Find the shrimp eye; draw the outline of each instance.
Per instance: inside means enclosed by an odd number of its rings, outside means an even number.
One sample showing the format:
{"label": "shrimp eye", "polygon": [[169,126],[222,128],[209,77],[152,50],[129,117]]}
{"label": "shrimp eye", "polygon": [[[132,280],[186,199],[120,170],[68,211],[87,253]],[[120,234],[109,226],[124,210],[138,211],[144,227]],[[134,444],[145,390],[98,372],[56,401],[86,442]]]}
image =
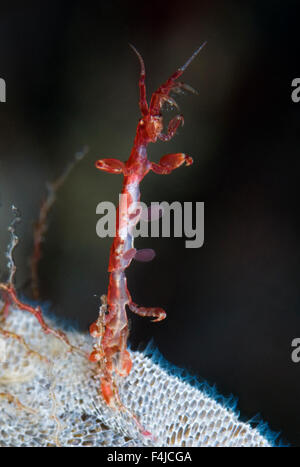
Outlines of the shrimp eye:
{"label": "shrimp eye", "polygon": [[144,120],[142,118],[139,123],[141,126],[144,126],[145,124]]}

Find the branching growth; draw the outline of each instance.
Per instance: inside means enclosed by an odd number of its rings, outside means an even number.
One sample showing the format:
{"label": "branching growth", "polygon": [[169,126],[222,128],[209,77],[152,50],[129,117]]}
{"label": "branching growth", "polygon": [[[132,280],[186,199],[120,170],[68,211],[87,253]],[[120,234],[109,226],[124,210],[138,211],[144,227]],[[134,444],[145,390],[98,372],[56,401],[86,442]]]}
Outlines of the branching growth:
{"label": "branching growth", "polygon": [[16,267],[13,255],[14,255],[14,251],[19,242],[19,239],[16,233],[16,226],[21,220],[21,215],[18,209],[13,205],[12,208],[13,215],[14,217],[8,229],[11,235],[11,240],[8,245],[6,256],[8,260],[7,267],[8,267],[9,275],[7,283],[9,286],[13,286],[16,271]]}
{"label": "branching growth", "polygon": [[31,271],[32,291],[34,299],[39,300],[39,284],[38,267],[41,256],[41,246],[48,228],[47,219],[49,212],[55,203],[57,191],[62,186],[72,170],[79,161],[86,155],[89,149],[86,145],[82,150],[77,152],[74,157],[73,161],[69,163],[60,176],[53,182],[46,184],[47,194],[41,204],[38,219],[34,225],[33,236],[33,252],[31,260]]}
{"label": "branching growth", "polygon": [[6,256],[8,260],[8,279],[6,283],[0,282],[0,291],[4,304],[1,313],[2,320],[6,318],[9,312],[10,306],[12,305],[16,308],[30,313],[37,319],[44,333],[52,335],[66,344],[70,351],[76,351],[86,356],[81,350],[76,348],[72,345],[64,332],[53,328],[46,323],[43,317],[41,306],[32,306],[20,300],[17,294],[14,283],[16,268],[14,258],[14,251],[19,241],[19,239],[16,233],[16,226],[20,221],[21,217],[18,209],[14,206],[12,206],[14,217],[8,229],[11,235],[11,239],[7,251]]}

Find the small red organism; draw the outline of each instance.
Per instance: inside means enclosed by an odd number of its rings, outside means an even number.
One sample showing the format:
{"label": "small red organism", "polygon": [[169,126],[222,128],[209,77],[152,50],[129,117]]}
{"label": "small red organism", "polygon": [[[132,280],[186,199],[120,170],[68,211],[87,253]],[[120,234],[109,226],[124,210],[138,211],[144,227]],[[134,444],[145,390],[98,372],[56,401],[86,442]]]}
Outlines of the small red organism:
{"label": "small red organism", "polygon": [[[90,355],[90,360],[99,364],[100,383],[102,395],[108,405],[112,407],[123,407],[120,401],[114,375],[128,376],[133,363],[127,350],[128,322],[126,311],[126,305],[133,313],[154,318],[153,322],[162,321],[167,315],[162,308],[151,308],[140,307],[133,302],[127,287],[125,272],[137,252],[133,245],[133,230],[139,219],[139,215],[133,215],[137,211],[140,198],[139,184],[150,170],[158,174],[168,174],[185,163],[189,167],[193,162],[192,158],[184,153],[167,154],[160,159],[159,163],[150,162],[147,156],[147,147],[149,143],[154,143],[158,140],[169,141],[175,134],[179,126],[184,124],[183,115],[177,115],[170,121],[166,134],[163,133],[163,125],[162,108],[165,102],[178,109],[177,104],[169,93],[184,90],[195,92],[190,86],[177,81],[205,44],[204,42],[194,53],[183,66],[178,69],[153,93],[149,107],[147,102],[145,80],[146,75],[143,59],[135,47],[131,45],[139,60],[141,68],[139,83],[140,96],[139,103],[141,113],[132,150],[129,159],[125,162],[110,158],[98,160],[95,164],[96,168],[114,174],[123,174],[122,200],[117,210],[116,219],[116,234],[110,252],[109,269],[110,277],[107,297],[101,296],[102,303],[97,321],[90,326],[90,333],[96,340],[93,351]],[[146,253],[140,257],[147,257]]]}

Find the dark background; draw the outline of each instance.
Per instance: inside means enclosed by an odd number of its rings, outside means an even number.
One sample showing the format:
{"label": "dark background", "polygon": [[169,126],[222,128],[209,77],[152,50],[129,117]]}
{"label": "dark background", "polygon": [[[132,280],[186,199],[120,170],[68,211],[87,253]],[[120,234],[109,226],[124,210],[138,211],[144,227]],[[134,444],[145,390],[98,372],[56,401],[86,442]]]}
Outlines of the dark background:
{"label": "dark background", "polygon": [[[122,177],[98,172],[93,165],[96,158],[114,156],[127,160],[130,151],[138,118],[138,61],[127,45],[131,41],[141,52],[146,63],[148,95],[206,39],[209,43],[186,72],[183,80],[199,90],[199,96],[183,96],[178,99],[186,123],[171,143],[158,143],[149,147],[149,158],[156,162],[164,153],[185,151],[196,160],[192,167],[179,169],[167,177],[149,174],[141,186],[143,201],[205,201],[205,245],[198,249],[185,249],[184,239],[138,239],[135,246],[154,248],[158,254],[151,264],[134,263],[128,271],[129,290],[137,304],[163,306],[168,312],[167,320],[157,325],[131,314],[131,344],[138,349],[152,338],[166,359],[215,384],[223,395],[233,394],[239,398],[238,408],[246,421],[258,413],[288,442],[300,446],[300,365],[291,362],[291,340],[300,336],[300,267],[298,190],[300,173],[299,150],[300,105],[291,101],[291,81],[299,75],[299,1],[259,1],[137,2],[58,2],[49,2],[1,3],[0,26],[0,76],[6,80],[8,102],[0,104],[0,220],[1,274],[5,278],[5,250],[8,239],[7,227],[11,218],[10,206],[13,202],[22,212],[21,243],[16,253],[18,289],[31,299],[28,262],[32,247],[32,225],[37,216],[46,181],[57,177],[79,148],[88,143],[91,151],[74,170],[60,192],[51,216],[40,269],[42,297],[58,315],[74,318],[83,330],[95,319],[100,295],[107,290],[107,269],[110,240],[96,237],[96,205],[102,200],[117,201]],[[168,112],[166,121],[174,115]]]}

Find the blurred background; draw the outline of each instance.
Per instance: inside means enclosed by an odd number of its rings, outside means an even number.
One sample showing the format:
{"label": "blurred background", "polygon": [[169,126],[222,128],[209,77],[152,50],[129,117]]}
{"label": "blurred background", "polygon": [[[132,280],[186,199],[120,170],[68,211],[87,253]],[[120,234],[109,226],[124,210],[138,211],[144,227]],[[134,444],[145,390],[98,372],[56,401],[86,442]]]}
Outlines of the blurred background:
{"label": "blurred background", "polygon": [[[239,398],[238,408],[246,421],[258,413],[287,442],[300,446],[300,366],[291,361],[291,340],[300,336],[300,265],[298,192],[300,171],[299,152],[300,105],[291,101],[291,81],[299,75],[299,1],[258,1],[138,2],[63,2],[53,1],[1,4],[0,27],[0,77],[6,80],[8,102],[0,104],[0,217],[1,279],[6,279],[5,249],[9,238],[7,228],[11,218],[11,205],[15,204],[23,213],[19,231],[21,241],[16,253],[18,291],[31,300],[29,260],[32,250],[32,230],[45,190],[45,183],[58,177],[77,151],[87,144],[91,151],[74,169],[59,192],[57,201],[49,217],[49,227],[40,264],[41,299],[58,315],[75,320],[84,332],[97,315],[99,296],[107,291],[110,239],[99,239],[96,234],[96,206],[101,201],[117,202],[123,178],[96,171],[94,161],[99,158],[114,156],[126,161],[130,152],[139,115],[137,88],[139,64],[127,42],[133,43],[145,58],[148,96],[206,39],[209,43],[185,73],[183,80],[199,91],[199,96],[187,95],[177,99],[185,118],[185,125],[171,142],[149,145],[149,158],[156,162],[165,153],[184,151],[194,158],[194,166],[179,169],[167,177],[150,174],[142,181],[142,201],[203,201],[205,205],[205,243],[201,249],[186,249],[184,238],[136,239],[137,248],[154,248],[158,256],[150,263],[133,263],[128,271],[128,285],[134,301],[144,306],[163,306],[169,315],[163,323],[153,324],[146,319],[130,315],[131,344],[134,349],[143,348],[151,338],[166,359],[216,386],[223,395],[233,394]],[[164,114],[167,122],[174,114],[169,112]]]}

